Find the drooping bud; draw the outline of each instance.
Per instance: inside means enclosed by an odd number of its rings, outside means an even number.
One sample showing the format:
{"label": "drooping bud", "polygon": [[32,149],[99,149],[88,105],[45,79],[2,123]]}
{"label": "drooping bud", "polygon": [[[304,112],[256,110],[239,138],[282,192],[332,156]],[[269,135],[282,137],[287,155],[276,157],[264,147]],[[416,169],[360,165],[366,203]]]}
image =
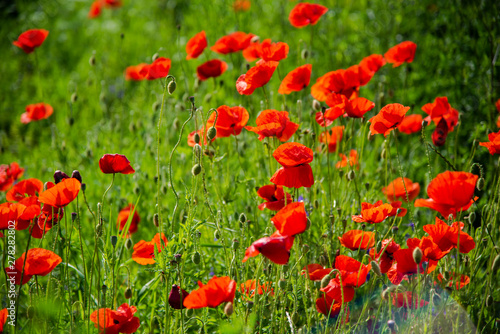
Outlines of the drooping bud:
{"label": "drooping bud", "polygon": [[156,53],[152,56],[152,60],[153,62],[159,58],[159,54],[157,53]]}
{"label": "drooping bud", "polygon": [[215,230],[214,234],[214,238],[218,240],[220,239],[220,234],[218,230]]}
{"label": "drooping bud", "polygon": [[168,302],[171,307],[175,309],[184,309],[185,307],[182,302],[181,304],[181,291],[182,293],[182,301],[186,299],[189,294],[188,292],[184,290],[179,288],[180,287],[174,284],[169,294]]}
{"label": "drooping bud", "polygon": [[194,142],[197,144],[199,144],[200,140],[200,135],[197,133],[195,133],[194,136]]}
{"label": "drooping bud", "polygon": [[309,250],[310,248],[307,244],[303,244],[302,249],[302,251],[305,255]]}
{"label": "drooping bud", "polygon": [[89,63],[91,66],[95,66],[96,62],[96,58],[94,53],[89,59]]}
{"label": "drooping bud", "polygon": [[199,252],[197,250],[192,256],[192,262],[197,265],[198,264],[199,264],[201,260],[201,256]]}
{"label": "drooping bud", "polygon": [[182,257],[182,256],[183,255],[178,253],[174,255],[174,262],[175,260],[178,264],[179,263]]}
{"label": "drooping bud", "polygon": [[125,243],[125,247],[128,249],[131,249],[133,247],[133,243],[131,239],[129,238],[128,238]]}
{"label": "drooping bud", "polygon": [[368,192],[370,189],[370,184],[371,183],[367,182],[365,184],[365,188]]}
{"label": "drooping bud", "polygon": [[482,177],[478,179],[476,186],[479,191],[480,191],[484,188],[485,182],[484,177],[483,179]]}
{"label": "drooping bud", "polygon": [[167,88],[170,95],[171,95],[175,92],[176,88],[176,80],[175,82],[174,80],[169,83]]}
{"label": "drooping bud", "polygon": [[381,270],[379,264],[375,261],[371,261],[371,266],[374,273],[379,276],[382,276]]}
{"label": "drooping bud", "polygon": [[287,283],[285,279],[280,279],[278,283],[280,289],[283,290],[287,287],[286,286]]}
{"label": "drooping bud", "polygon": [[132,291],[130,287],[129,287],[125,290],[124,295],[125,299],[130,299],[132,296]]}
{"label": "drooping bud", "polygon": [[476,216],[475,212],[471,212],[468,217],[469,223],[472,224],[475,220]]}
{"label": "drooping bud", "polygon": [[75,178],[76,179],[81,183],[82,183],[82,178],[80,172],[78,170],[74,170],[72,173],[71,178]]}
{"label": "drooping bud", "polygon": [[347,175],[347,179],[350,181],[354,180],[355,176],[355,172],[354,170],[350,170]]}
{"label": "drooping bud", "polygon": [[231,302],[229,302],[225,305],[224,310],[224,314],[228,317],[232,315],[234,310],[233,305],[233,303]]}
{"label": "drooping bud", "polygon": [[216,136],[217,135],[217,131],[215,127],[214,126],[209,128],[207,133],[207,137],[209,141],[213,140]]}
{"label": "drooping bud", "polygon": [[78,96],[76,92],[72,94],[71,97],[71,102],[74,103],[78,100]]}
{"label": "drooping bud", "polygon": [[381,152],[381,159],[384,160],[386,159],[386,154],[387,156],[386,151],[386,150],[384,147]]}
{"label": "drooping bud", "polygon": [[309,58],[309,51],[307,49],[303,49],[301,52],[301,57],[304,61],[305,60]]}
{"label": "drooping bud", "polygon": [[417,265],[421,263],[423,255],[423,254],[420,248],[418,247],[416,247],[413,252],[413,258],[414,260]]}
{"label": "drooping bud", "polygon": [[241,213],[239,217],[239,221],[242,223],[245,223],[247,220],[247,218],[245,214],[243,213]]}
{"label": "drooping bud", "polygon": [[30,305],[27,310],[27,317],[28,319],[32,319],[34,317],[35,311],[34,307],[31,305]]}
{"label": "drooping bud", "polygon": [[321,281],[320,287],[322,288],[326,287],[329,283],[331,279],[330,275],[329,274],[325,276],[324,276]]}
{"label": "drooping bud", "polygon": [[193,176],[197,176],[201,172],[202,168],[200,164],[195,164],[192,168],[191,173],[192,171]]}

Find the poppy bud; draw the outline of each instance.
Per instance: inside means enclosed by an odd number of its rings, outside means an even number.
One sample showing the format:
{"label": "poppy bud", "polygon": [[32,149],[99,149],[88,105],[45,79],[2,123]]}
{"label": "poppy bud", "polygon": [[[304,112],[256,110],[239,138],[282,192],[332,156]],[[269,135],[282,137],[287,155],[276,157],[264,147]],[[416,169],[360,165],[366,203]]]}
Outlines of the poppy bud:
{"label": "poppy bud", "polygon": [[175,118],[172,125],[174,126],[172,127],[176,130],[178,130],[180,126],[180,120],[179,122],[178,118]]}
{"label": "poppy bud", "polygon": [[384,160],[386,159],[386,150],[384,147],[381,152],[381,159]]}
{"label": "poppy bud", "polygon": [[130,299],[132,296],[132,291],[130,287],[129,287],[125,290],[124,295],[125,299]]}
{"label": "poppy bud", "polygon": [[352,171],[349,171],[347,175],[347,179],[350,181],[354,180],[355,176],[355,174],[354,170],[350,170]]}
{"label": "poppy bud", "polygon": [[89,159],[90,158],[93,156],[93,152],[89,147],[86,151],[86,155]]}
{"label": "poppy bud", "polygon": [[347,220],[346,219],[342,219],[342,225],[344,229],[345,230],[347,226]]}
{"label": "poppy bud", "polygon": [[391,329],[392,333],[393,332],[395,331],[397,326],[394,320],[389,320],[387,323],[388,328]]}
{"label": "poppy bud", "polygon": [[189,100],[191,104],[194,104],[195,102],[195,97],[193,96],[189,96],[188,100]]}
{"label": "poppy bud", "polygon": [[313,110],[318,111],[322,110],[321,109],[321,105],[319,101],[315,100],[313,100],[312,105]]}
{"label": "poppy bud", "polygon": [[133,245],[133,243],[131,239],[129,239],[131,238],[127,239],[125,243],[125,247],[128,249],[131,249]]}
{"label": "poppy bud", "polygon": [[153,216],[153,222],[155,226],[155,227],[159,227],[159,217],[158,213],[155,213]]}
{"label": "poppy bud", "polygon": [[77,93],[73,93],[71,96],[71,102],[74,103],[77,101],[78,97]]}
{"label": "poppy bud", "polygon": [[392,229],[393,233],[395,233],[399,230],[398,226],[393,226]]}
{"label": "poppy bud", "polygon": [[383,276],[382,275],[380,268],[380,267],[376,261],[371,261],[371,266],[374,273],[379,276]]}
{"label": "poppy bud", "polygon": [[315,132],[311,132],[310,134],[313,141],[316,139],[316,133]]}
{"label": "poppy bud", "polygon": [[231,302],[229,302],[225,305],[224,310],[224,314],[228,317],[232,315],[234,310],[233,305],[233,303]]}
{"label": "poppy bud", "polygon": [[418,247],[416,247],[413,252],[413,258],[414,260],[417,265],[421,263],[423,255],[423,254],[420,248]]}
{"label": "poppy bud", "polygon": [[424,128],[428,125],[428,122],[424,119],[421,124],[423,129]]}
{"label": "poppy bud", "polygon": [[331,279],[329,274],[325,276],[324,276],[321,281],[320,286],[320,288],[322,288],[326,287],[329,283]]}
{"label": "poppy bud", "polygon": [[176,88],[176,80],[175,82],[174,80],[169,83],[167,88],[170,95],[171,95],[175,92]]}
{"label": "poppy bud", "polygon": [[476,216],[475,212],[471,212],[468,217],[469,223],[472,224],[475,220]]}
{"label": "poppy bud", "polygon": [[97,225],[95,229],[95,232],[97,236],[97,237],[101,237],[102,235],[103,230],[102,225],[103,227],[102,223],[101,223],[97,224]]}
{"label": "poppy bud", "polygon": [[82,183],[82,179],[81,175],[78,170],[74,170],[72,173],[71,178],[75,178],[76,179],[81,183]]}
{"label": "poppy bud", "polygon": [[308,230],[310,228],[311,224],[311,220],[308,218],[307,217],[306,224],[306,229],[304,230]]}
{"label": "poppy bud", "polygon": [[33,306],[29,306],[27,310],[27,317],[28,319],[32,319],[34,317],[35,311],[34,307]]}
{"label": "poppy bud", "polygon": [[365,184],[365,188],[368,192],[370,188],[370,183],[368,182],[366,182]]}
{"label": "poppy bud", "polygon": [[192,170],[191,171],[194,176],[196,176],[200,173],[202,169],[200,164],[195,164],[192,168]]}
{"label": "poppy bud", "polygon": [[232,244],[232,248],[233,250],[237,250],[239,247],[239,241],[237,239],[233,239]]}
{"label": "poppy bud", "polygon": [[178,286],[174,284],[169,294],[169,297],[168,302],[171,307],[175,309],[183,309],[185,308],[183,304],[184,303],[181,303],[181,297],[180,293],[182,292],[182,301],[186,299],[189,294],[188,292],[184,290],[179,288]]}
{"label": "poppy bud", "polygon": [[118,239],[116,235],[112,235],[110,238],[111,243],[113,247],[114,249],[117,243]]}
{"label": "poppy bud", "polygon": [[220,234],[218,230],[215,230],[214,234],[214,238],[217,240],[221,239],[220,238]]}
{"label": "poppy bud", "polygon": [[285,279],[280,279],[278,283],[279,287],[281,290],[285,290],[286,289],[286,285],[287,283]]}
{"label": "poppy bud", "polygon": [[307,49],[303,49],[301,52],[301,57],[304,61],[305,60],[309,58],[309,51]]}
{"label": "poppy bud", "polygon": [[327,266],[328,264],[328,258],[323,254],[319,256],[319,263],[323,266]]}
{"label": "poppy bud", "polygon": [[96,64],[96,60],[95,55],[94,53],[89,59],[89,63],[92,67],[93,66]]}
{"label": "poppy bud", "polygon": [[495,275],[498,270],[500,266],[500,254],[498,254],[495,258],[492,264],[492,265],[491,269],[492,275]]}
{"label": "poppy bud", "polygon": [[440,295],[434,292],[432,299],[433,299],[433,303],[436,304],[440,304],[438,303],[442,300],[441,299]]}
{"label": "poppy bud", "polygon": [[159,54],[157,53],[155,53],[152,57],[152,62],[153,62],[159,58]]}
{"label": "poppy bud", "polygon": [[77,217],[77,213],[76,212],[72,212],[71,214],[71,218],[72,222],[75,222]]}
{"label": "poppy bud", "polygon": [[69,178],[69,176],[65,173],[59,170],[58,170],[54,173],[53,177],[54,175],[55,184],[57,184],[63,180],[64,179]]}
{"label": "poppy bud", "polygon": [[197,265],[198,264],[200,263],[201,257],[200,253],[197,250],[192,256],[192,262]]}
{"label": "poppy bud", "polygon": [[492,296],[490,295],[489,294],[486,300],[486,305],[487,307],[491,307],[493,305],[494,301]]}
{"label": "poppy bud", "polygon": [[485,182],[484,177],[483,179],[482,177],[478,179],[476,186],[479,191],[481,191],[484,187]]}
{"label": "poppy bud", "polygon": [[203,151],[204,155],[205,155],[211,158],[214,156],[214,152],[215,151],[206,149],[205,151],[204,149],[204,153]]}
{"label": "poppy bud", "polygon": [[319,208],[319,201],[318,200],[314,200],[314,208],[317,209]]}
{"label": "poppy bud", "polygon": [[182,255],[178,253],[174,255],[174,261],[179,262],[181,260],[182,256]]}
{"label": "poppy bud", "polygon": [[210,127],[207,133],[207,137],[209,141],[213,140],[216,136],[217,135],[217,131],[215,127],[213,126],[214,127]]}
{"label": "poppy bud", "polygon": [[247,218],[245,214],[243,213],[241,213],[239,217],[239,221],[242,223],[245,223],[247,220]]}

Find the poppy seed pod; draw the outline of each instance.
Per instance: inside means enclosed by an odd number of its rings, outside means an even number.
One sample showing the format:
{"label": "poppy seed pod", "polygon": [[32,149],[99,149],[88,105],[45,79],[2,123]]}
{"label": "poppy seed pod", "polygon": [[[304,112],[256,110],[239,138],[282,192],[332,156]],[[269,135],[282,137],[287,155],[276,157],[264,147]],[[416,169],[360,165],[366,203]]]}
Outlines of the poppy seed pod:
{"label": "poppy seed pod", "polygon": [[413,252],[413,258],[414,260],[417,265],[421,263],[423,255],[423,254],[420,248],[418,247],[416,247]]}
{"label": "poppy seed pod", "polygon": [[189,294],[188,292],[184,290],[179,288],[180,287],[174,284],[169,294],[168,302],[171,307],[175,309],[184,309],[185,307],[181,301],[181,291],[182,293],[182,302],[186,299]]}
{"label": "poppy seed pod", "polygon": [[176,80],[175,82],[174,80],[169,83],[167,88],[170,95],[171,95],[175,92],[176,88]]}
{"label": "poppy seed pod", "polygon": [[374,273],[378,276],[382,276],[382,275],[379,264],[375,261],[371,261],[371,266]]}
{"label": "poppy seed pod", "polygon": [[211,127],[210,127],[207,133],[207,138],[210,142],[211,141],[215,138],[217,134],[217,130],[216,130],[215,126]]}
{"label": "poppy seed pod", "polygon": [[124,295],[125,299],[130,299],[132,296],[132,291],[130,287],[129,287],[125,290]]}
{"label": "poppy seed pod", "polygon": [[476,186],[479,191],[480,191],[484,188],[485,182],[484,177],[483,179],[482,177],[478,179]]}
{"label": "poppy seed pod", "polygon": [[199,252],[197,250],[192,256],[192,262],[197,265],[198,264],[199,264],[201,260],[201,256]]}
{"label": "poppy seed pod", "polygon": [[232,244],[232,248],[233,250],[237,250],[239,247],[239,241],[237,239],[233,239]]}
{"label": "poppy seed pod", "polygon": [[192,168],[192,170],[191,171],[194,176],[196,176],[201,173],[202,168],[200,164],[195,164]]}
{"label": "poppy seed pod", "polygon": [[200,140],[200,136],[199,133],[195,133],[193,138],[195,143],[198,144],[199,144]]}
{"label": "poppy seed pod", "polygon": [[35,311],[34,307],[33,306],[29,306],[27,310],[27,317],[28,319],[32,319],[34,317]]}
{"label": "poppy seed pod", "polygon": [[233,305],[233,303],[231,302],[229,302],[225,305],[224,310],[224,314],[228,317],[232,315],[234,310]]}

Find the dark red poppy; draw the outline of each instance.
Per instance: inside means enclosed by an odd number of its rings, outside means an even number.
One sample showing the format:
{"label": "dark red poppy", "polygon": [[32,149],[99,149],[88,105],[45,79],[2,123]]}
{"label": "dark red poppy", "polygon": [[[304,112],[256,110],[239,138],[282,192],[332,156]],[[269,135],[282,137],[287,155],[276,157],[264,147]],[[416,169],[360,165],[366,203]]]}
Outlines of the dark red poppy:
{"label": "dark red poppy", "polygon": [[370,119],[369,118],[370,126],[370,131],[372,135],[377,134],[384,134],[384,138],[401,123],[405,117],[406,112],[411,108],[407,107],[397,103],[393,104],[389,104],[382,108],[379,113]]}
{"label": "dark red poppy", "polygon": [[245,108],[237,106],[231,107],[224,105],[217,108],[218,117],[215,112],[212,113],[207,121],[206,128],[208,129],[214,125],[215,119],[217,117],[217,122],[215,123],[215,127],[217,130],[217,134],[216,138],[228,137],[232,135],[239,135],[247,123],[249,118],[249,114]]}
{"label": "dark red poppy", "polygon": [[249,46],[252,39],[255,35],[251,34],[247,34],[243,32],[235,32],[225,36],[219,39],[211,48],[211,50],[217,53],[222,54],[226,54],[240,51],[245,49]]}
{"label": "dark red poppy", "polygon": [[375,235],[373,232],[357,230],[350,230],[342,235],[342,237],[338,237],[339,241],[340,241],[341,245],[352,250],[365,250],[374,246],[375,244]]}
{"label": "dark red poppy", "polygon": [[245,129],[259,134],[258,140],[261,140],[268,137],[276,136],[280,141],[284,142],[290,139],[299,127],[299,124],[290,121],[287,111],[280,111],[274,110],[268,109],[270,110],[263,110],[259,115],[256,120],[257,127],[246,126]]}
{"label": "dark red poppy", "polygon": [[451,273],[450,278],[449,280],[446,280],[442,274],[438,274],[437,278],[438,278],[439,282],[444,283],[444,284],[448,283],[447,286],[449,287],[453,287],[453,283],[455,282],[455,286],[456,290],[460,290],[461,289],[470,283],[470,279],[469,276],[465,275],[456,275],[453,273]]}
{"label": "dark red poppy", "polygon": [[336,152],[341,141],[343,136],[343,132],[345,128],[345,126],[336,126],[331,128],[331,129],[320,133],[319,140],[319,142],[323,143],[328,145],[328,152],[331,153]]}
{"label": "dark red poppy", "polygon": [[236,286],[236,282],[227,276],[221,277],[213,276],[205,286],[201,281],[198,281],[199,289],[193,291],[188,295],[184,301],[184,306],[189,309],[196,309],[206,307],[216,308],[218,306],[223,303],[229,302],[233,302],[235,296]]}
{"label": "dark red poppy", "polygon": [[203,52],[204,50],[207,46],[207,41],[205,31],[201,31],[194,36],[187,42],[186,47],[186,54],[187,52],[186,60],[198,58]]}
{"label": "dark red poppy", "polygon": [[[178,286],[174,284],[172,287],[171,292],[170,290],[168,301],[170,306],[175,309],[184,309],[185,307],[183,304],[183,302],[187,297],[189,294],[188,292]],[[182,293],[182,303],[181,300],[181,291]]]}
{"label": "dark red poppy", "polygon": [[491,155],[500,154],[500,131],[496,133],[490,133],[488,136],[489,142],[482,142],[478,145],[488,148],[489,152]]}
{"label": "dark red poppy", "polygon": [[413,114],[411,115],[407,115],[403,120],[397,127],[399,131],[404,133],[407,134],[411,134],[416,133],[421,131],[422,127],[422,116],[418,114]]}
{"label": "dark red poppy", "polygon": [[[62,262],[62,259],[56,254],[51,251],[40,248],[34,248],[29,250],[26,260],[25,259],[26,253],[23,253],[21,257],[14,262],[14,267],[7,267],[5,270],[8,276],[15,279],[15,284],[19,285],[27,283],[34,275],[45,276],[51,272],[56,266]],[[21,282],[21,274],[23,278]],[[24,267],[24,275],[23,272],[23,265]]]}
{"label": "dark red poppy", "polygon": [[342,285],[355,288],[362,286],[366,281],[368,274],[371,269],[371,265],[365,265],[358,261],[348,256],[340,255],[335,258],[335,269],[339,270],[341,274]]}
{"label": "dark red poppy", "polygon": [[25,109],[26,111],[22,114],[20,119],[23,124],[27,124],[33,121],[38,121],[43,119],[47,119],[49,116],[53,114],[53,107],[46,103],[38,103],[34,104],[27,105]]}
{"label": "dark red poppy", "polygon": [[142,68],[140,72],[141,75],[144,75],[145,79],[150,80],[155,80],[155,79],[167,77],[171,66],[171,60],[163,57],[159,57],[151,64]]}
{"label": "dark red poppy", "polygon": [[310,264],[308,265],[302,269],[302,275],[307,275],[308,278],[313,281],[319,281],[321,280],[333,270],[332,268],[324,268],[322,265],[318,264]]}
{"label": "dark red poppy", "polygon": [[36,196],[43,191],[43,181],[33,178],[21,181],[15,185],[7,192],[6,197],[6,201],[16,202],[20,201],[26,197]]}
{"label": "dark red poppy", "polygon": [[436,176],[430,183],[427,189],[427,193],[430,198],[428,199],[417,199],[415,202],[415,207],[426,207],[438,211],[446,218],[451,214],[455,217],[458,211],[465,211],[472,205],[475,186],[478,178],[478,176],[467,172],[453,172],[447,171]]}
{"label": "dark red poppy", "polygon": [[341,285],[339,277],[334,279],[330,280],[329,284],[319,291],[325,292],[327,296],[337,301],[343,301],[343,303],[347,303],[351,301],[354,297],[355,293],[355,289],[350,286]]}
{"label": "dark red poppy", "polygon": [[393,64],[393,67],[397,67],[401,65],[406,62],[409,63],[413,62],[417,46],[416,44],[410,41],[405,41],[389,49],[384,55],[387,62]]}
{"label": "dark red poppy", "polygon": [[295,69],[288,73],[282,81],[279,88],[278,93],[281,94],[289,94],[295,91],[299,91],[305,88],[309,85],[312,69],[312,64],[307,64],[299,67]]}
{"label": "dark red poppy", "polygon": [[99,166],[102,172],[106,174],[112,174],[116,173],[127,174],[132,174],[136,171],[131,167],[130,162],[124,155],[118,154],[104,154],[99,161]]}
{"label": "dark red poppy", "polygon": [[60,208],[64,207],[73,201],[77,197],[81,187],[81,182],[74,178],[65,179],[54,186],[41,193],[38,198],[39,202],[52,206],[56,208]]}
{"label": "dark red poppy", "polygon": [[411,291],[406,291],[408,292],[398,293],[391,293],[392,300],[392,304],[397,308],[416,309],[421,308],[426,305],[428,304],[428,302],[424,300],[419,300],[418,296],[417,295],[413,295]]}
{"label": "dark red poppy", "polygon": [[354,65],[345,70],[341,69],[329,72],[317,79],[315,84],[311,88],[311,95],[319,101],[326,101],[327,97],[332,93],[335,93],[344,95],[349,99],[352,97],[356,97],[359,90],[360,82],[359,65]]}
{"label": "dark red poppy", "polygon": [[374,108],[375,104],[367,99],[361,97],[357,97],[349,100],[346,96],[341,94],[332,93],[327,96],[326,103],[330,108],[326,111],[324,117],[333,120],[344,114],[348,117],[357,118],[362,118],[366,112],[370,111]]}
{"label": "dark red poppy", "polygon": [[363,86],[369,82],[376,72],[378,72],[380,68],[386,64],[385,58],[382,55],[374,54],[364,58],[359,64],[360,81],[360,85]]}
{"label": "dark red poppy", "polygon": [[12,43],[14,45],[22,49],[26,54],[33,53],[34,49],[42,45],[49,33],[47,30],[41,29],[32,29],[22,33],[17,40]]}
{"label": "dark red poppy", "polygon": [[212,78],[218,77],[224,73],[227,69],[227,65],[228,64],[223,61],[216,59],[205,62],[197,68],[197,74],[198,78],[202,81]]}
{"label": "dark red poppy", "polygon": [[124,234],[124,238],[125,237],[134,233],[137,231],[139,222],[140,222],[140,217],[133,204],[129,204],[129,205],[120,211],[118,215],[117,222],[117,226],[121,234],[122,231],[125,227],[130,217],[132,211],[134,211],[134,213],[131,219],[130,226],[129,224],[128,234]]}
{"label": "dark red poppy", "polygon": [[352,215],[352,220],[359,223],[364,223],[375,224],[380,223],[390,216],[394,209],[391,204],[384,203],[380,200],[373,204],[365,202],[362,202],[362,206],[361,215]]}
{"label": "dark red poppy", "polygon": [[305,210],[305,206],[303,202],[293,202],[288,204],[277,213],[271,220],[276,228],[282,236],[294,236],[302,233],[306,230],[307,226],[307,218]]}
{"label": "dark red poppy", "polygon": [[297,28],[301,28],[310,25],[315,25],[321,17],[328,11],[327,7],[318,4],[304,3],[298,3],[292,10],[289,15],[289,20],[292,26]]}
{"label": "dark red poppy", "polygon": [[341,301],[337,301],[325,294],[321,297],[316,300],[316,310],[320,313],[331,318],[335,317],[335,316],[339,315],[342,308],[342,303]]}
{"label": "dark red poppy", "polygon": [[[261,198],[267,202],[262,203],[258,206],[259,210],[263,210],[266,208],[272,211],[278,211],[285,207],[285,193],[283,190],[283,186],[278,186],[274,184],[267,185],[260,187],[257,191],[257,195]],[[292,196],[288,193],[286,193],[286,203],[290,203],[293,201]]]}
{"label": "dark red poppy", "polygon": [[248,47],[244,49],[242,53],[244,58],[248,62],[252,62],[262,57],[262,48],[261,43],[257,41],[258,42],[254,42],[250,43]]}
{"label": "dark red poppy", "polygon": [[379,265],[381,273],[383,274],[388,272],[391,268],[394,263],[394,259],[393,254],[400,249],[400,245],[395,242],[391,239],[384,239],[381,243],[381,247],[378,253],[375,248],[371,248],[369,254],[372,260],[376,261]]}
{"label": "dark red poppy", "polygon": [[420,185],[411,181],[411,179],[407,178],[403,178],[399,177],[393,181],[387,186],[382,188],[382,191],[386,196],[389,202],[393,202],[399,199],[403,201],[407,202],[407,192],[408,194],[408,200],[413,201],[418,195],[420,191]]}
{"label": "dark red poppy", "polygon": [[236,84],[236,88],[239,94],[244,95],[250,95],[258,88],[263,86],[268,83],[277,67],[279,63],[274,61],[269,61],[259,60],[256,65],[248,70],[246,74],[242,74],[237,80]]}
{"label": "dark red poppy", "polygon": [[96,310],[90,315],[90,319],[94,324],[95,328],[98,328],[100,334],[104,333],[108,334],[129,333],[135,333],[140,326],[140,319],[134,315],[137,311],[136,306],[131,306],[127,303],[124,303],[115,311],[108,308]]}
{"label": "dark red poppy", "polygon": [[450,226],[440,219],[436,217],[436,223],[432,224],[424,225],[423,230],[427,232],[432,239],[438,246],[441,250],[445,252],[458,246],[461,253],[468,253],[475,248],[475,241],[470,235],[463,231],[463,222],[455,222]]}
{"label": "dark red poppy", "polygon": [[149,65],[145,63],[140,63],[142,64],[127,67],[125,71],[125,79],[128,80],[132,80],[136,81],[145,80],[147,71],[147,69]]}
{"label": "dark red poppy", "polygon": [[345,154],[339,153],[340,158],[341,156],[341,161],[337,162],[335,166],[337,168],[343,168],[347,166],[348,164],[350,167],[357,166],[358,170],[359,168],[358,154],[356,150],[352,149],[351,149],[348,158]]}
{"label": "dark red poppy", "polygon": [[12,185],[16,181],[22,176],[24,172],[24,168],[20,168],[20,166],[15,162],[11,162],[10,166],[5,164],[0,165],[0,191],[7,191]]}
{"label": "dark red poppy", "polygon": [[165,248],[168,242],[164,234],[157,233],[151,241],[146,241],[142,240],[134,245],[133,250],[132,259],[136,262],[142,265],[152,264],[156,263],[155,258],[155,249],[159,254]]}
{"label": "dark red poppy", "polygon": [[246,249],[245,256],[242,262],[246,262],[248,258],[257,256],[259,253],[266,257],[274,263],[283,265],[288,263],[290,255],[290,249],[293,247],[294,237],[290,236],[281,236],[277,230],[274,234],[269,237],[265,237],[260,239],[256,241],[249,247]]}
{"label": "dark red poppy", "polygon": [[268,293],[269,295],[274,296],[274,292],[272,287],[271,286],[271,282],[269,282],[261,284],[259,283],[257,288],[256,279],[253,279],[245,281],[245,283],[241,283],[239,291],[249,299],[254,298],[255,294],[256,291],[259,295],[263,295],[264,293]]}
{"label": "dark red poppy", "polygon": [[267,39],[262,42],[261,47],[261,58],[265,61],[274,61],[278,62],[284,59],[286,59],[289,51],[289,47],[287,43],[282,42],[274,43],[271,42],[271,39]]}
{"label": "dark red poppy", "polygon": [[274,152],[273,156],[283,167],[276,171],[270,180],[272,183],[290,188],[311,187],[314,183],[314,178],[312,173],[312,169],[309,164],[313,159],[313,153],[311,149],[301,144],[292,142],[280,145]]}

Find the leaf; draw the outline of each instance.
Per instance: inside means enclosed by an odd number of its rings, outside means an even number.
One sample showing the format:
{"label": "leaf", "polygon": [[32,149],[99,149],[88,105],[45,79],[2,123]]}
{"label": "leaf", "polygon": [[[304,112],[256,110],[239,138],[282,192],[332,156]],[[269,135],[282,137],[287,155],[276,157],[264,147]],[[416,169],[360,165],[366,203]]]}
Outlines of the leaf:
{"label": "leaf", "polygon": [[228,153],[224,153],[222,156],[215,158],[215,162],[220,162],[223,158],[224,160],[224,158],[227,154]]}
{"label": "leaf", "polygon": [[160,275],[157,275],[157,276],[144,285],[140,291],[139,292],[137,298],[137,302],[134,304],[140,304],[142,300],[145,296],[147,291],[155,284],[155,282],[159,281]]}

